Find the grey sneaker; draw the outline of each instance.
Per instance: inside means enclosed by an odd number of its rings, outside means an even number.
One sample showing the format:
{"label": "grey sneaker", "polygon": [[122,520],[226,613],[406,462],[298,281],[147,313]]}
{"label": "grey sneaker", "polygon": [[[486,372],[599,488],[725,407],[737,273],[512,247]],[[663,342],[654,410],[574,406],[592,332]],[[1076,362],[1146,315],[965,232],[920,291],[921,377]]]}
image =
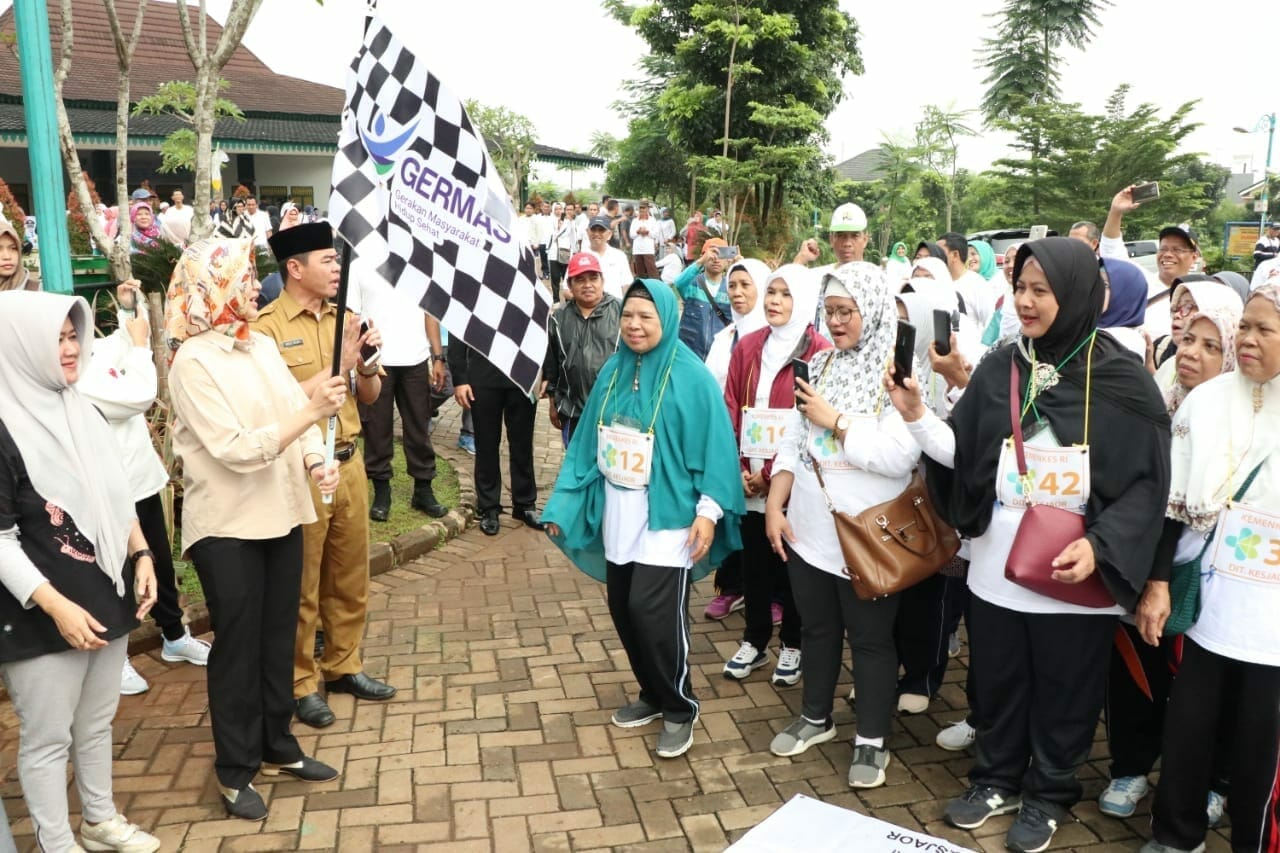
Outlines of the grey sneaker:
{"label": "grey sneaker", "polygon": [[614,725],[623,728],[629,728],[641,726],[661,717],[662,713],[661,709],[655,707],[639,699],[613,712],[611,721]]}
{"label": "grey sneaker", "polygon": [[1017,853],[1040,853],[1048,848],[1060,823],[1060,816],[1057,812],[1042,808],[1024,801],[1016,819],[1006,834],[1006,848]]}
{"label": "grey sneaker", "polygon": [[685,753],[691,747],[693,740],[693,732],[696,716],[686,722],[680,723],[664,721],[658,737],[656,752],[660,758],[675,758]]}
{"label": "grey sneaker", "polygon": [[1204,853],[1207,846],[1203,843],[1193,848],[1178,848],[1162,844],[1152,839],[1142,847],[1139,853]]}
{"label": "grey sneaker", "polygon": [[891,760],[890,754],[887,748],[864,744],[854,746],[852,763],[848,775],[848,783],[851,788],[875,788],[884,784],[886,776],[885,771]]}
{"label": "grey sneaker", "polygon": [[991,817],[1018,811],[1021,807],[1021,798],[1016,794],[988,786],[972,786],[963,794],[950,802],[943,813],[945,821],[956,828],[971,830],[980,827]]}
{"label": "grey sneaker", "polygon": [[832,740],[836,734],[836,728],[833,721],[829,718],[821,725],[813,723],[803,717],[798,717],[794,722],[776,736],[771,742],[770,751],[779,757],[788,757],[801,754],[814,745]]}

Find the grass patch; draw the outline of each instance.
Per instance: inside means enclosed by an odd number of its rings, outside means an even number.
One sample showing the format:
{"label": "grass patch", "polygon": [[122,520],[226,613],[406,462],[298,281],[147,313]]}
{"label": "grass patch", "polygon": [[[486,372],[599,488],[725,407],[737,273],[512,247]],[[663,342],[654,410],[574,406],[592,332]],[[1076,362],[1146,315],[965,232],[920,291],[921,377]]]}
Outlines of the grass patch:
{"label": "grass patch", "polygon": [[[392,461],[392,509],[387,523],[370,521],[370,541],[386,541],[402,533],[416,529],[433,520],[421,511],[411,508],[410,503],[414,485],[413,478],[408,476],[401,443],[397,440]],[[180,593],[185,594],[190,604],[203,601],[205,597],[193,564],[181,556],[181,539],[180,532],[174,536],[173,557]],[[438,501],[453,510],[459,503],[459,487],[457,474],[449,460],[437,454],[436,461],[437,474],[433,482],[433,490]],[[368,489],[372,501],[372,484]]]}
{"label": "grass patch", "polygon": [[[389,517],[386,522],[370,522],[371,541],[385,541],[405,532],[416,529],[434,520],[424,513],[409,506],[415,482],[406,472],[406,463],[401,443],[397,440],[392,461],[393,476],[391,481],[392,503]],[[441,455],[436,455],[436,476],[432,484],[436,499],[450,509],[457,507],[459,499],[459,486],[456,472],[450,462]],[[370,482],[369,493],[372,502],[373,488]]]}

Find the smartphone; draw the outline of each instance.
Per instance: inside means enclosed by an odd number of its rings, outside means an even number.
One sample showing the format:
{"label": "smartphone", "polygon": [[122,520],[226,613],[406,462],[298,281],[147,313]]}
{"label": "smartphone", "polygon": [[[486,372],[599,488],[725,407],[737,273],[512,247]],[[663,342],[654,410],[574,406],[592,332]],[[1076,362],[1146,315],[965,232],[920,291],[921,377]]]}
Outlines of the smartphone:
{"label": "smartphone", "polygon": [[[807,383],[810,381],[809,371],[807,362],[798,358],[792,360],[792,366],[794,377],[797,383],[795,387],[798,389],[798,381],[802,380]],[[799,404],[799,398],[797,397],[795,403]]]}
{"label": "smartphone", "polygon": [[1048,236],[1048,225],[1037,225],[1030,228],[1029,233],[1028,240],[1032,241],[1044,239]]}
{"label": "smartphone", "polygon": [[[370,366],[380,358],[380,348],[366,343],[361,346],[360,358],[364,367]],[[362,320],[360,330],[362,337],[369,329],[369,325],[367,320]]]}
{"label": "smartphone", "polygon": [[951,314],[944,310],[935,309],[933,313],[934,329],[934,343],[938,356],[946,356],[950,354]]}
{"label": "smartphone", "polygon": [[722,246],[717,248],[717,257],[724,260],[732,260],[738,257],[739,247],[735,246]]}
{"label": "smartphone", "polygon": [[1136,203],[1148,202],[1159,198],[1160,194],[1158,181],[1134,185],[1131,191],[1132,201]]}
{"label": "smartphone", "polygon": [[897,326],[897,334],[894,351],[895,383],[904,388],[904,379],[912,375],[912,364],[914,359],[916,330],[909,322],[899,320]]}

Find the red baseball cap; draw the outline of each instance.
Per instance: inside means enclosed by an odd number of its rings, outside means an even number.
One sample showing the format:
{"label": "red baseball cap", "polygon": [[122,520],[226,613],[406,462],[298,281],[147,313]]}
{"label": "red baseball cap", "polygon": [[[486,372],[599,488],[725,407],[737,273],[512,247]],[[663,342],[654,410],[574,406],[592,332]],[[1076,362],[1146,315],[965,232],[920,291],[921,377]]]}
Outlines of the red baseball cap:
{"label": "red baseball cap", "polygon": [[598,258],[593,254],[589,252],[580,252],[571,258],[568,269],[568,278],[571,279],[587,272],[595,272],[602,275],[602,270]]}

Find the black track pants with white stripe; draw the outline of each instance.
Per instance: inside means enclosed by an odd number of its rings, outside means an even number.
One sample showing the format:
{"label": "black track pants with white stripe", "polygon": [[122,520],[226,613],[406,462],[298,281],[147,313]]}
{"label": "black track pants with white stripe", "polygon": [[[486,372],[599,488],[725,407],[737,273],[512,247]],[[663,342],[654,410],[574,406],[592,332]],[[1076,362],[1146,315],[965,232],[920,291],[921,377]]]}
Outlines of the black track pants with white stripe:
{"label": "black track pants with white stripe", "polygon": [[685,723],[696,716],[699,704],[693,696],[689,663],[688,570],[680,568],[630,563],[620,565],[609,562],[607,566],[607,595],[610,614],[640,688],[640,699],[662,710],[665,722]]}

